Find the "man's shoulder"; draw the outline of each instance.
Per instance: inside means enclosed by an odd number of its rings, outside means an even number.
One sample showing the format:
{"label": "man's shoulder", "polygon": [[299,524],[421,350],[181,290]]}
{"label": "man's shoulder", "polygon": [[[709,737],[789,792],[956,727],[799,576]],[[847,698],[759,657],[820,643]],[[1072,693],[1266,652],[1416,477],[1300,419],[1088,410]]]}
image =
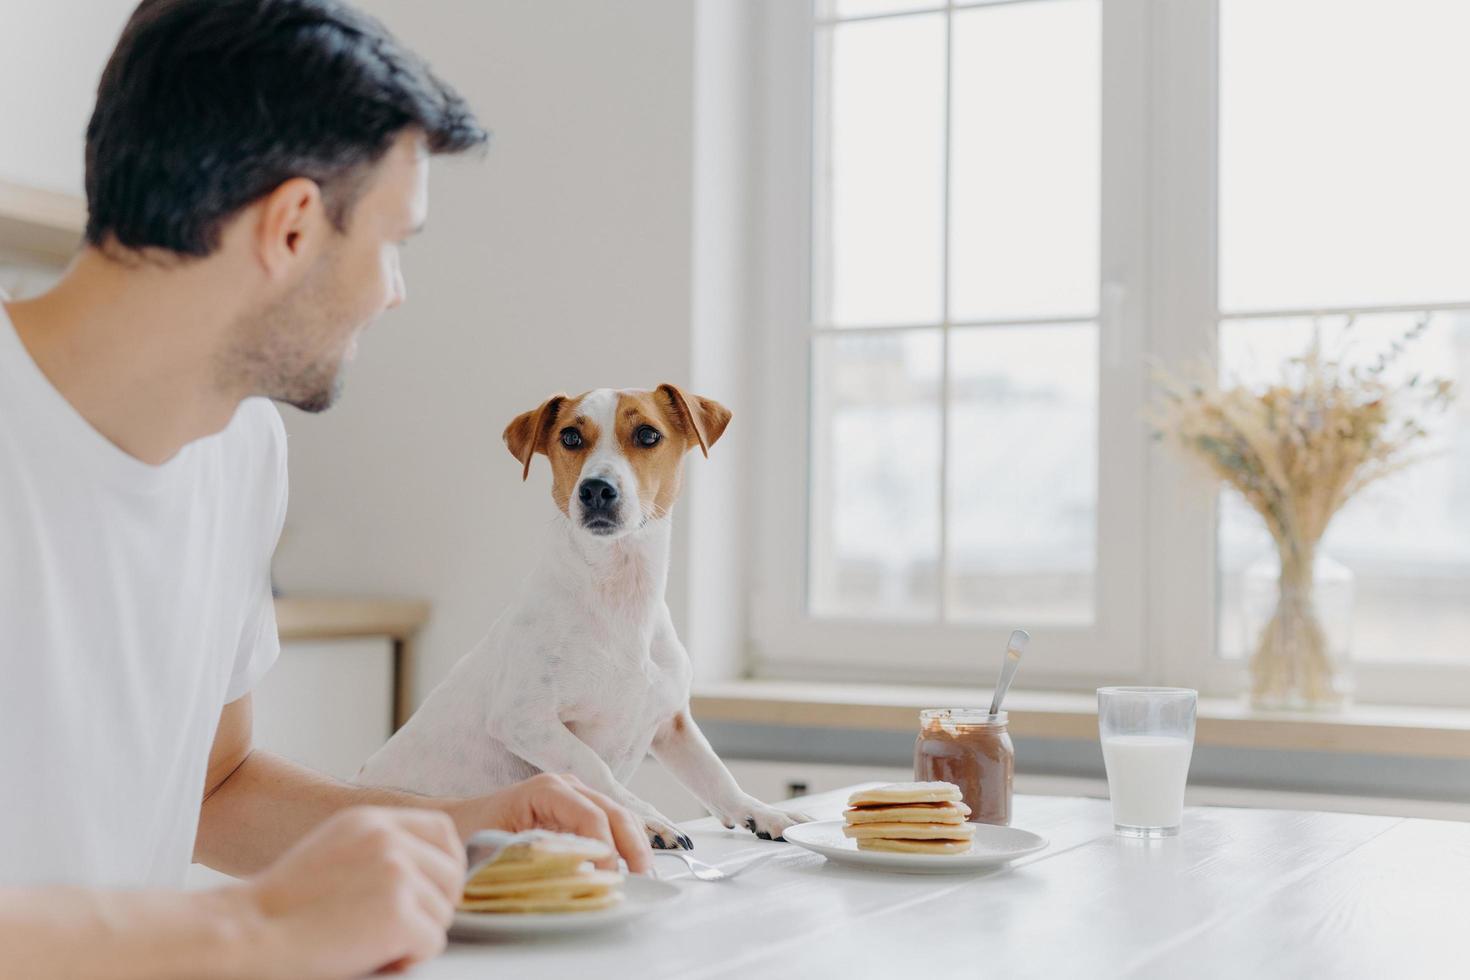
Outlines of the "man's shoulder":
{"label": "man's shoulder", "polygon": [[232,441],[256,451],[272,454],[285,451],[286,434],[280,414],[275,404],[265,397],[250,397],[241,402],[226,430],[227,437]]}
{"label": "man's shoulder", "polygon": [[284,442],[285,436],[284,426],[278,409],[274,402],[264,397],[252,396],[241,401],[230,426],[242,426],[262,433],[269,432],[272,437]]}
{"label": "man's shoulder", "polygon": [[281,416],[275,404],[267,398],[251,397],[242,401],[224,433],[229,455],[238,465],[268,484],[277,486],[284,492],[287,453],[286,434]]}

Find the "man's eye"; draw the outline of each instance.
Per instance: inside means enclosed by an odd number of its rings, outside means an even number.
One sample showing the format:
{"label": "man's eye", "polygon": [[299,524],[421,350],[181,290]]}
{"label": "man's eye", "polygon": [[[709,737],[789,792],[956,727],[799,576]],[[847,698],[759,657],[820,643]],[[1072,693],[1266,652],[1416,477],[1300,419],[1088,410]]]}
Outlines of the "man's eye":
{"label": "man's eye", "polygon": [[569,428],[562,431],[560,435],[561,444],[568,449],[574,449],[579,448],[582,444],[582,435],[575,429]]}
{"label": "man's eye", "polygon": [[635,433],[635,439],[639,445],[646,447],[651,447],[658,444],[662,437],[659,431],[648,425],[643,425],[638,428]]}

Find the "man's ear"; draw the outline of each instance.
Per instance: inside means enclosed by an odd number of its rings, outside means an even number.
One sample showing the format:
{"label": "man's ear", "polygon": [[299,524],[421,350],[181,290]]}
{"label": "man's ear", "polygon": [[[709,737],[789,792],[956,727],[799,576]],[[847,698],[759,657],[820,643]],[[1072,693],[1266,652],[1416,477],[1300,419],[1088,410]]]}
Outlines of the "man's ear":
{"label": "man's ear", "polygon": [[503,438],[510,452],[523,466],[523,481],[528,478],[532,457],[538,452],[546,453],[551,428],[554,424],[562,402],[567,398],[564,394],[553,396],[536,409],[518,415],[504,430]]}
{"label": "man's ear", "polygon": [[299,177],[286,180],[262,199],[254,229],[254,247],[260,262],[273,277],[283,274],[306,249],[320,247],[314,238],[320,234],[325,212],[319,185],[314,180]]}
{"label": "man's ear", "polygon": [[723,434],[732,416],[731,411],[712,399],[686,393],[676,385],[667,383],[659,386],[658,391],[669,400],[674,414],[690,439],[691,446],[696,443],[707,458],[709,449]]}

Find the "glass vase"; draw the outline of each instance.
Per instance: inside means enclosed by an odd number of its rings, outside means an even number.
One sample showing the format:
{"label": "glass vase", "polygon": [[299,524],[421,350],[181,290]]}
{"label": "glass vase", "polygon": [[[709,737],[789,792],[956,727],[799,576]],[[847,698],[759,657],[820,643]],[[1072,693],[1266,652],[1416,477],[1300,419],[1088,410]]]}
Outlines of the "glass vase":
{"label": "glass vase", "polygon": [[1249,663],[1251,705],[1263,709],[1333,710],[1351,703],[1354,685],[1350,658],[1352,609],[1355,581],[1353,571],[1326,555],[1298,548],[1284,547],[1250,565],[1243,573],[1242,592],[1246,649],[1252,651]]}

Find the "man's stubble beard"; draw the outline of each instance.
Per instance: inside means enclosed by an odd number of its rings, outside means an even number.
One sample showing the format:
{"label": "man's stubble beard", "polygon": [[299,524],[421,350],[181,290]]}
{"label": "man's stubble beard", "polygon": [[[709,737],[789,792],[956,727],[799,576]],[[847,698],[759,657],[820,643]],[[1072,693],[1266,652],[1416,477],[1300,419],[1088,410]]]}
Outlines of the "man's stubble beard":
{"label": "man's stubble beard", "polygon": [[222,390],[266,397],[310,413],[322,413],[336,402],[342,391],[345,353],[321,353],[341,305],[331,284],[329,261],[325,258],[295,292],[270,306],[244,316],[234,332],[237,341],[219,358],[218,374]]}

